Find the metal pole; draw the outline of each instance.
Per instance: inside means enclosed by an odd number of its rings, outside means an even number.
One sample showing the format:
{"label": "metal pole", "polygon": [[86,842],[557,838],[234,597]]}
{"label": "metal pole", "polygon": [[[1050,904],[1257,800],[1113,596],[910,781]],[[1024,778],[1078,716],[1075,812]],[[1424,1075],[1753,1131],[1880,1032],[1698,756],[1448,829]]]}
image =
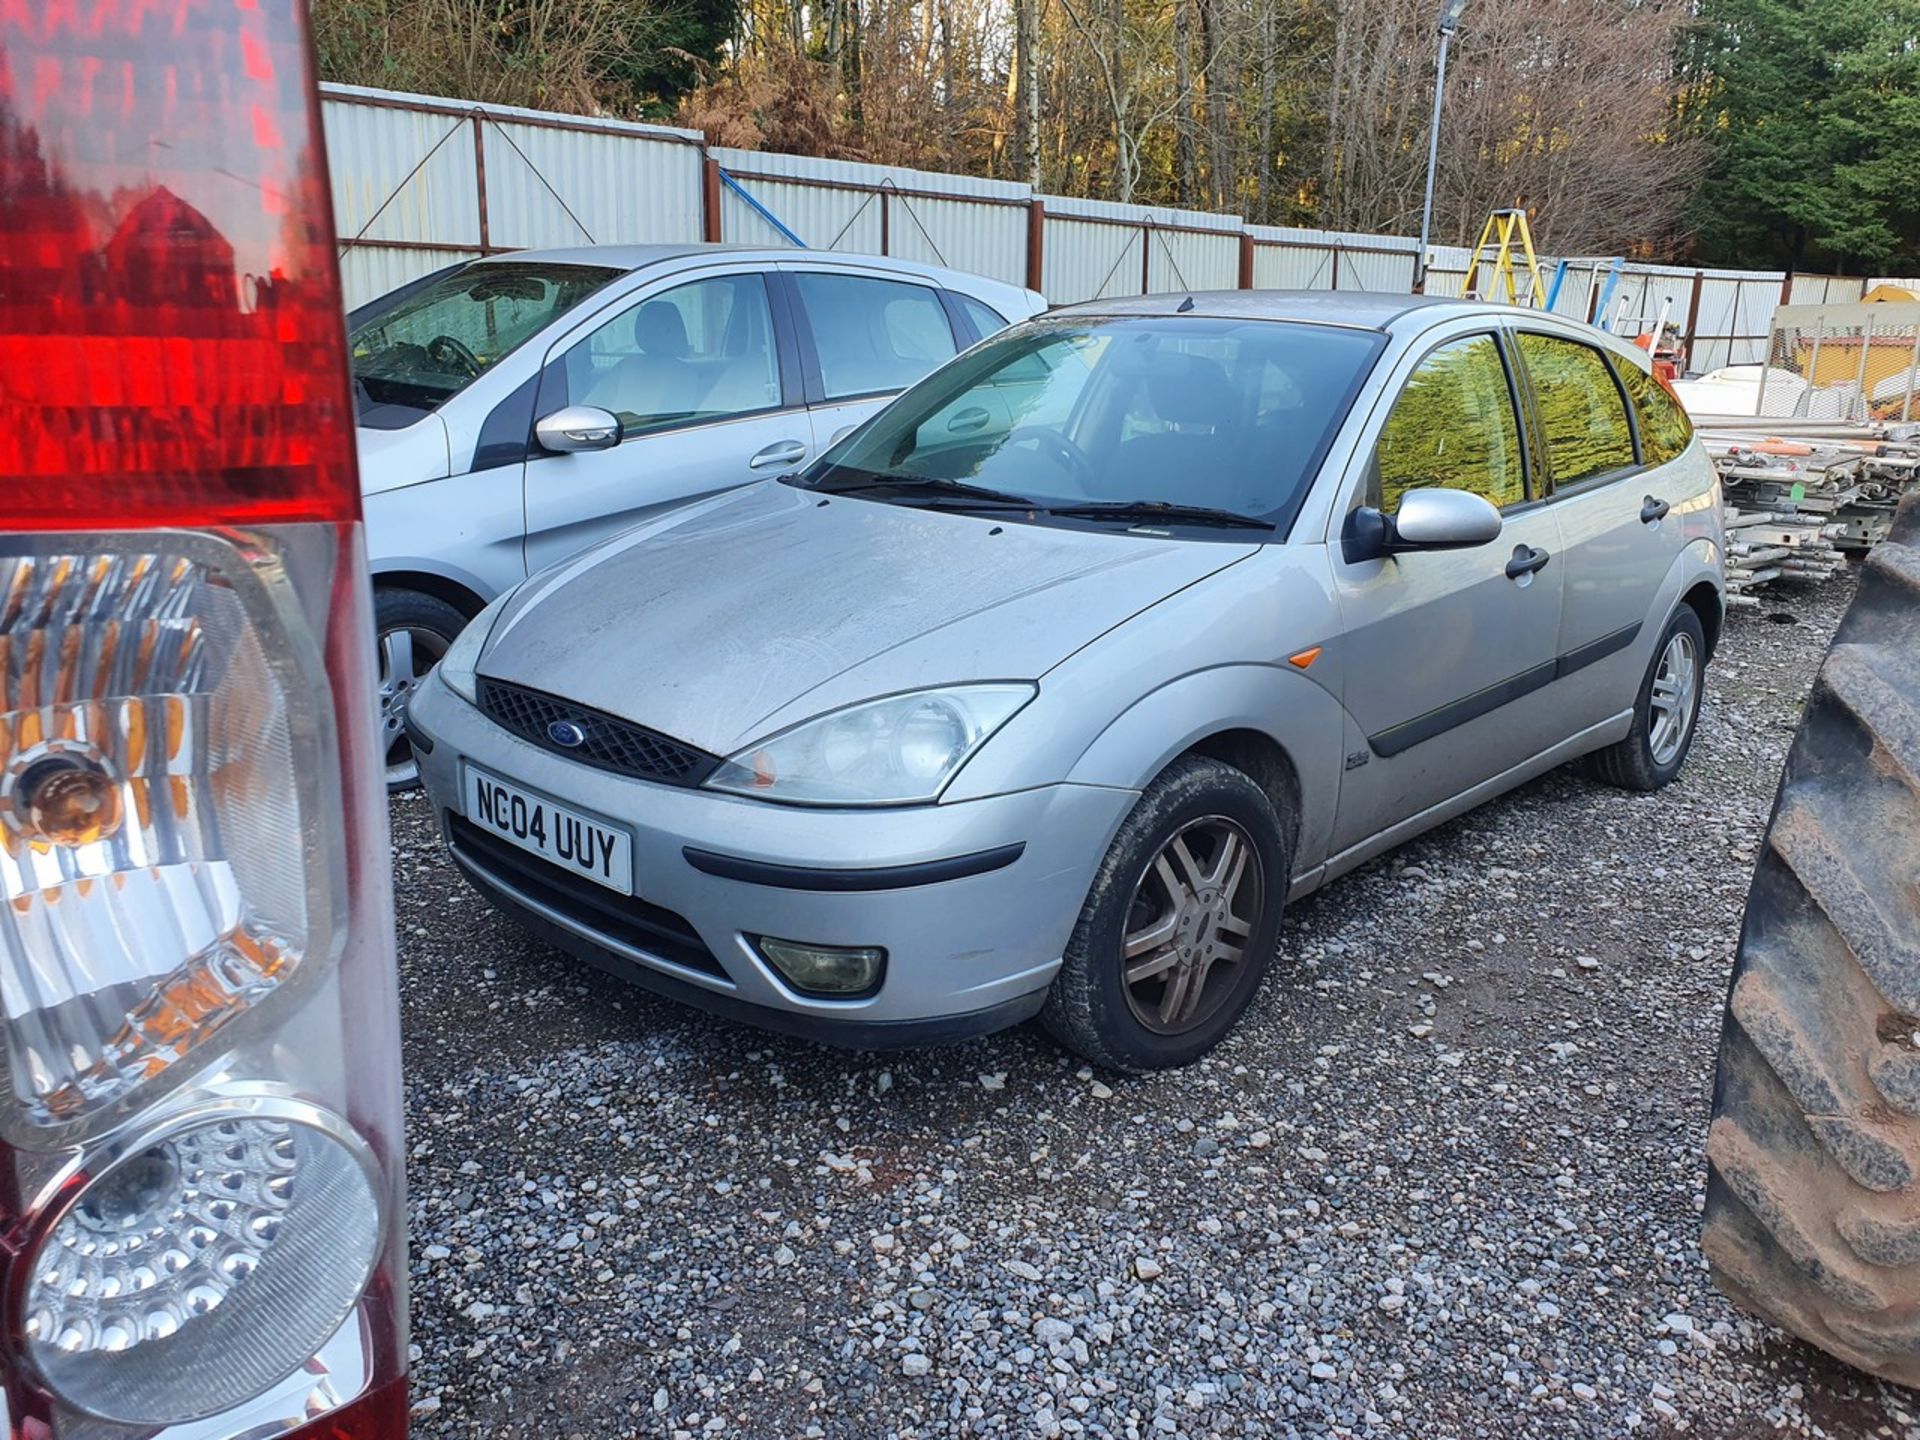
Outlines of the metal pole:
{"label": "metal pole", "polygon": [[[1870,407],[1867,402],[1868,363],[1874,328],[1873,317],[1869,312],[1861,338],[1861,354],[1856,385],[1861,411],[1861,420],[1870,419]],[[1853,418],[1850,414],[1847,418]]]}
{"label": "metal pole", "polygon": [[1905,393],[1901,413],[1901,420],[1904,424],[1911,419],[1916,377],[1920,375],[1920,327],[1917,327],[1910,363],[1904,382]]}
{"label": "metal pole", "polygon": [[1423,294],[1426,280],[1428,249],[1431,227],[1440,124],[1446,72],[1452,29],[1443,24],[1440,34],[1437,70],[1432,111],[1419,243],[1414,286],[1414,292]]}

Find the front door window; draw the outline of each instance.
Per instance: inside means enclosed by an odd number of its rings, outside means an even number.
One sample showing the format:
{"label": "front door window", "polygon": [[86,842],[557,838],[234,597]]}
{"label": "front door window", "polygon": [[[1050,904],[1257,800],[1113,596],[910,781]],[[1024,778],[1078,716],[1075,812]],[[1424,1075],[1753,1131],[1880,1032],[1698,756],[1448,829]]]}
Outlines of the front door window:
{"label": "front door window", "polygon": [[764,280],[756,273],[699,280],[658,294],[606,322],[567,351],[563,359],[569,402],[608,410],[621,418],[626,436],[715,421],[777,408],[782,400],[770,307]]}
{"label": "front door window", "polygon": [[1496,340],[1490,335],[1474,335],[1443,344],[1423,359],[1398,397],[1376,444],[1369,502],[1390,516],[1408,490],[1423,488],[1452,488],[1475,493],[1502,510],[1528,499],[1518,421],[1507,371]]}

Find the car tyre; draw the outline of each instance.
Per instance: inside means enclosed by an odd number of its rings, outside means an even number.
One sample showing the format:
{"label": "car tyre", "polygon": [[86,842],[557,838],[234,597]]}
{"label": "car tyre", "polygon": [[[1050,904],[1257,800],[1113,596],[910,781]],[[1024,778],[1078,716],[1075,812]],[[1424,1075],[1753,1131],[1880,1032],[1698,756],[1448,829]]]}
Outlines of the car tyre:
{"label": "car tyre", "polygon": [[467,616],[447,601],[418,591],[392,588],[376,591],[374,609],[376,628],[381,741],[385,748],[385,771],[389,793],[400,793],[419,786],[418,768],[405,729],[405,709],[412,691],[444,654],[467,623]]}
{"label": "car tyre", "polygon": [[1626,738],[1588,757],[1587,768],[1594,778],[1618,788],[1639,792],[1653,792],[1672,782],[1684,765],[1694,743],[1705,679],[1706,649],[1703,627],[1694,608],[1681,603],[1660,638],[1635,701],[1632,727]]}
{"label": "car tyre", "polygon": [[1042,1025],[1065,1047],[1114,1072],[1142,1073],[1189,1064],[1214,1048],[1250,1005],[1274,951],[1291,872],[1297,825],[1291,802],[1276,799],[1242,771],[1214,758],[1188,755],[1173,763],[1147,787],[1117,832],[1098,871],[1041,1014]]}

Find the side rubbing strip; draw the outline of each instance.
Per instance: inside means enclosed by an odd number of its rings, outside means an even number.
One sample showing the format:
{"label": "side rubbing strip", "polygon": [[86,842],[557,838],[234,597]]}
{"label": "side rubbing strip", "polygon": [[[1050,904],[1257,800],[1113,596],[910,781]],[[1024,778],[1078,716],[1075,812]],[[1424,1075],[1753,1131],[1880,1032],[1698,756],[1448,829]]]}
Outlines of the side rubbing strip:
{"label": "side rubbing strip", "polygon": [[1587,643],[1561,655],[1557,661],[1555,679],[1562,678],[1628,647],[1637,636],[1642,626],[1638,621]]}
{"label": "side rubbing strip", "polygon": [[1490,712],[1552,682],[1558,675],[1558,661],[1548,661],[1369,737],[1370,747],[1381,756],[1392,756]]}
{"label": "side rubbing strip", "polygon": [[1370,748],[1379,756],[1390,757],[1488,713],[1630,646],[1642,627],[1636,622],[1531,668],[1369,737]]}

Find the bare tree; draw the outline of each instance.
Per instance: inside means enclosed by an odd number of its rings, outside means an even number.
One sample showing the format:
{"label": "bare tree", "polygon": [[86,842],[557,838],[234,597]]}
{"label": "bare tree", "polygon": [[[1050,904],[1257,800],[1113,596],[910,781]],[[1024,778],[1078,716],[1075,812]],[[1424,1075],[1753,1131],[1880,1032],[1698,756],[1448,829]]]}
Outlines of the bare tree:
{"label": "bare tree", "polygon": [[1041,187],[1041,128],[1040,85],[1036,55],[1039,0],[1015,0],[1017,33],[1015,68],[1018,84],[1017,96],[1009,89],[1022,135],[1021,160],[1026,182],[1036,190]]}
{"label": "bare tree", "polygon": [[[1436,54],[1432,0],[876,0],[742,0],[741,41],[727,69],[683,109],[683,119],[738,143],[1014,177],[1122,200],[1211,206],[1265,220],[1408,234],[1417,227]],[[1680,243],[1679,220],[1700,161],[1694,142],[1673,133],[1667,119],[1683,89],[1671,57],[1692,0],[1474,0],[1455,44],[1437,174],[1436,239],[1467,242],[1492,207],[1526,203],[1542,246],[1567,252],[1659,254]],[[361,6],[499,4],[510,0],[358,0]],[[589,7],[626,0],[511,0],[511,4]]]}
{"label": "bare tree", "polygon": [[[1193,131],[1193,117],[1188,107],[1182,106],[1175,118],[1176,144],[1175,179],[1176,202],[1182,206],[1191,206],[1195,201],[1196,178],[1196,154]],[[1176,92],[1185,95],[1192,92],[1191,63],[1191,17],[1194,0],[1173,0],[1175,10],[1174,35],[1175,81]]]}

